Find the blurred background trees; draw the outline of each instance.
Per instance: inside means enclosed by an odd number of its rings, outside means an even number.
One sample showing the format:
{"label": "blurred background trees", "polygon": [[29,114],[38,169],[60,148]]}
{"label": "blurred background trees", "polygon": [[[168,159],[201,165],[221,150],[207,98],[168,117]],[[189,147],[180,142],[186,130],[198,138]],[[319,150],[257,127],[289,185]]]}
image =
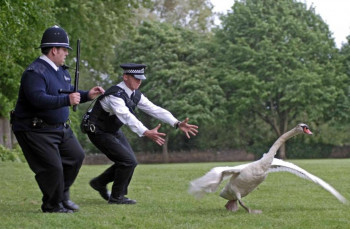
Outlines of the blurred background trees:
{"label": "blurred background trees", "polygon": [[[259,119],[268,125],[261,125],[261,127],[274,132],[277,137],[288,131],[291,125],[300,122],[306,122],[314,126],[329,121],[337,112],[340,101],[346,101],[347,97],[345,89],[348,78],[340,68],[341,64],[333,41],[327,25],[311,10],[307,10],[305,4],[292,1],[280,1],[268,0],[264,1],[252,0],[235,3],[233,13],[229,13],[223,20],[222,28],[215,33],[219,44],[226,44],[219,47],[217,60],[224,70],[229,69],[231,70],[218,72],[217,76],[221,75],[220,85],[224,90],[228,100],[227,106],[234,108],[232,120],[240,119],[240,122],[249,123]],[[285,147],[281,146],[281,157],[285,157]]]}
{"label": "blurred background trees", "polygon": [[[121,71],[119,64],[126,62],[146,63],[146,79],[140,89],[155,103],[169,110],[180,120],[189,117],[191,122],[200,126],[199,135],[189,141],[180,132],[165,124],[159,129],[167,134],[167,145],[159,147],[146,139],[140,138],[123,127],[136,152],[150,152],[167,154],[174,151],[244,149],[258,156],[265,152],[277,137],[300,122],[306,122],[315,133],[313,139],[299,136],[297,140],[288,142],[286,147],[281,148],[280,157],[327,157],[335,146],[349,145],[349,107],[350,47],[349,42],[337,50],[327,25],[315,11],[304,4],[294,0],[273,1],[245,0],[235,2],[230,13],[221,17],[221,26],[214,26],[214,16],[211,3],[207,0],[102,0],[97,2],[89,0],[70,0],[18,1],[2,0],[0,4],[0,111],[0,144],[4,144],[10,133],[3,130],[10,110],[14,108],[22,72],[40,53],[39,46],[42,34],[47,28],[56,24],[63,27],[69,34],[71,45],[74,50],[77,38],[81,39],[81,56],[80,87],[86,90],[97,84],[107,88],[120,81]],[[74,130],[80,141],[88,153],[98,152],[79,130],[80,118],[90,104],[81,104],[77,112],[70,112]],[[159,122],[139,112],[139,117],[150,129]],[[67,65],[75,66],[75,50],[68,56]],[[307,147],[299,148],[301,140]]]}

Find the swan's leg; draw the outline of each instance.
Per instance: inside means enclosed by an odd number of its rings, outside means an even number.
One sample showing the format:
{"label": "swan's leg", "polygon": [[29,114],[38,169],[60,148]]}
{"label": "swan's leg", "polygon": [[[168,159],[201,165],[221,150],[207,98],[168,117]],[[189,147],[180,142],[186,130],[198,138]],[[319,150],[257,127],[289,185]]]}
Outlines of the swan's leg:
{"label": "swan's leg", "polygon": [[238,207],[237,200],[229,200],[226,204],[225,206],[228,211],[236,212],[238,209]]}
{"label": "swan's leg", "polygon": [[259,214],[263,212],[260,210],[255,210],[251,209],[246,206],[245,205],[241,199],[238,200],[241,206],[249,213],[255,214]]}

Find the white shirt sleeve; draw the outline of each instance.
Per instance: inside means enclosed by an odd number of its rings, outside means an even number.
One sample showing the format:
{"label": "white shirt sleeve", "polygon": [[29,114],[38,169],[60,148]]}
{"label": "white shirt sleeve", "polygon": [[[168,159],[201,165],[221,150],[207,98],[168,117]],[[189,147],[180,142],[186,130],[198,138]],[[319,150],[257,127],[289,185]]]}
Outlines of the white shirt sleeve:
{"label": "white shirt sleeve", "polygon": [[144,112],[153,117],[165,123],[167,123],[172,126],[178,121],[169,111],[152,103],[152,102],[142,94],[141,97],[141,98],[137,106],[140,109]]}
{"label": "white shirt sleeve", "polygon": [[[108,95],[100,101],[103,109],[111,115],[116,115],[123,124],[127,125],[130,129],[141,137],[142,137],[144,132],[148,130],[148,128],[144,126],[142,122],[137,119],[135,115],[130,112],[123,99],[112,95]],[[139,102],[137,106],[140,110],[157,119],[172,126],[179,121],[169,112],[169,111],[154,104],[149,100],[142,94]]]}
{"label": "white shirt sleeve", "polygon": [[142,137],[144,132],[148,130],[135,116],[135,115],[130,112],[123,99],[120,98],[112,95],[109,95],[104,98],[100,101],[103,109],[111,115],[116,115],[123,124],[127,125],[130,129],[141,137]]}

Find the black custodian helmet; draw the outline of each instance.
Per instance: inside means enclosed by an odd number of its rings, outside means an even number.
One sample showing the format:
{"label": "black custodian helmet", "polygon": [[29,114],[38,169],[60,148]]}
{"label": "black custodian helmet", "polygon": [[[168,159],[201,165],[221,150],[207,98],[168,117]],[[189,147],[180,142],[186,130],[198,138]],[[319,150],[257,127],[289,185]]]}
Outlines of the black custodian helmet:
{"label": "black custodian helmet", "polygon": [[39,48],[54,47],[64,47],[69,49],[73,49],[69,46],[69,39],[67,34],[65,30],[56,25],[47,29],[44,33],[42,37],[41,44]]}

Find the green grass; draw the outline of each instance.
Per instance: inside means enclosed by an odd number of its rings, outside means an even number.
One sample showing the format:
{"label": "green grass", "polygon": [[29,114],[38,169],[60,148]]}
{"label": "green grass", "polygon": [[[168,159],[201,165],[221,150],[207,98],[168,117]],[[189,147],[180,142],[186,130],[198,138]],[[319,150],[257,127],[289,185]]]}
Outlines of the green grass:
{"label": "green grass", "polygon": [[[132,181],[129,188],[129,198],[137,199],[138,203],[130,206],[120,205],[109,205],[93,190],[88,185],[89,180],[107,168],[107,165],[101,166],[84,165],[81,170],[77,179],[71,190],[71,199],[81,206],[80,212],[72,214],[45,214],[40,211],[41,199],[41,194],[32,173],[26,163],[0,163],[0,228],[98,228],[221,228],[294,228],[328,228],[350,228],[350,206],[341,204],[335,197],[315,184],[288,173],[272,173],[259,187],[244,199],[247,205],[254,209],[260,209],[264,212],[259,215],[247,214],[242,207],[235,213],[229,212],[223,207],[227,201],[218,196],[219,192],[209,194],[199,201],[195,199],[187,193],[189,181],[201,176],[214,166],[236,165],[241,163],[205,163],[141,165],[137,167]],[[293,160],[292,162],[323,179],[334,187],[350,201],[350,159],[325,159],[323,160]]]}

